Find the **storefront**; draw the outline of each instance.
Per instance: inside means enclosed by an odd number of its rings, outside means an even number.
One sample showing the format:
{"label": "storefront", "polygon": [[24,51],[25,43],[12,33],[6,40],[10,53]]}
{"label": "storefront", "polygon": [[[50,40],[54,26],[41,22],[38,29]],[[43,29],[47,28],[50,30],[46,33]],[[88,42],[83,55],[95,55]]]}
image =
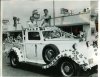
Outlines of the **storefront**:
{"label": "storefront", "polygon": [[[83,13],[81,14],[77,14],[66,16],[56,17],[55,20],[55,26],[59,27],[60,28],[64,31],[69,32],[67,33],[72,33],[76,36],[78,36],[80,32],[81,31],[82,31],[86,32],[86,36],[88,36],[87,39],[90,39],[88,38],[91,34],[91,26],[90,17],[90,13]],[[53,23],[50,24],[53,25]],[[51,22],[53,21],[52,19]],[[93,25],[92,24],[92,26],[93,26]]]}
{"label": "storefront", "polygon": [[72,33],[76,36],[81,32],[79,31],[83,31],[83,25],[76,25],[74,26],[68,26],[58,27],[60,28],[64,31],[69,32],[67,33]]}

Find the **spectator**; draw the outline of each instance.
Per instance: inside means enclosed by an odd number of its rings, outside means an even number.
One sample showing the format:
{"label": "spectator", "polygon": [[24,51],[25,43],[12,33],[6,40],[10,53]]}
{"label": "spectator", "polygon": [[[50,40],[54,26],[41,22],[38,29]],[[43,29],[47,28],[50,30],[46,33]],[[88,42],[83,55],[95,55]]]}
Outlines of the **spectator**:
{"label": "spectator", "polygon": [[85,31],[83,31],[83,37],[86,42],[86,38],[87,36]]}
{"label": "spectator", "polygon": [[22,35],[20,33],[17,37],[17,40],[20,42],[22,42]]}
{"label": "spectator", "polygon": [[84,41],[82,40],[86,41],[86,32],[84,31],[80,31],[80,41]]}
{"label": "spectator", "polygon": [[14,24],[13,25],[15,28],[16,30],[17,26],[17,17],[13,17]]}
{"label": "spectator", "polygon": [[95,48],[96,47],[98,46],[98,33],[96,32],[94,36],[93,44]]}
{"label": "spectator", "polygon": [[78,40],[83,41],[83,31],[80,31],[80,35],[79,33],[80,39]]}

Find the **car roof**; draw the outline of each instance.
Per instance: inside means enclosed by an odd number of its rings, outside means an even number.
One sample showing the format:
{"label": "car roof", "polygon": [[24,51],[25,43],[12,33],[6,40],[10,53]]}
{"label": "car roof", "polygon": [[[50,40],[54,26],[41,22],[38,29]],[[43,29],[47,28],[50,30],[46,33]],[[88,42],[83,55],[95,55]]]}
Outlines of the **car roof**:
{"label": "car roof", "polygon": [[36,32],[45,31],[51,31],[59,29],[58,28],[53,26],[51,27],[44,27],[46,28],[42,27],[38,27],[30,28],[25,28],[21,30],[17,30],[5,31],[8,32],[17,32],[26,31],[27,29],[28,33],[30,31],[38,31]]}
{"label": "car roof", "polygon": [[40,27],[37,27],[33,28],[28,28],[25,30],[30,31],[40,31],[38,32],[43,31],[50,31],[57,30],[59,28],[51,27],[46,27],[44,28]]}

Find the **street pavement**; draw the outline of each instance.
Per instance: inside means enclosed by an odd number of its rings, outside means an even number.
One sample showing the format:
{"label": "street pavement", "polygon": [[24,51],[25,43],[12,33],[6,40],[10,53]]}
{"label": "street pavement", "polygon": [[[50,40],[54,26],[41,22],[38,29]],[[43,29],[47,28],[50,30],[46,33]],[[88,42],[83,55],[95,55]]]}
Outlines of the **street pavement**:
{"label": "street pavement", "polygon": [[[27,64],[21,64],[20,67],[16,68],[11,67],[8,58],[7,60],[4,54],[3,55],[3,60],[2,65],[3,63],[2,68],[2,73],[3,77],[18,77],[16,76],[21,77],[58,77],[59,74],[58,74],[57,70],[53,68],[45,70],[37,66],[35,66]],[[97,71],[95,71],[87,72],[81,71],[81,75],[78,77],[97,77]]]}

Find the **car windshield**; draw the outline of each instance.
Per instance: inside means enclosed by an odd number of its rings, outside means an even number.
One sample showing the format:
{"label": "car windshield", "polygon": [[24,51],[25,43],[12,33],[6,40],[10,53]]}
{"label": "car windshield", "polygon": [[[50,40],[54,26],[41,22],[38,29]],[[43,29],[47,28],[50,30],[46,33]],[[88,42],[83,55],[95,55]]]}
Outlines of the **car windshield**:
{"label": "car windshield", "polygon": [[45,39],[49,39],[60,38],[69,38],[74,37],[74,35],[70,33],[65,32],[61,30],[54,30],[50,31],[43,31],[43,36]]}

